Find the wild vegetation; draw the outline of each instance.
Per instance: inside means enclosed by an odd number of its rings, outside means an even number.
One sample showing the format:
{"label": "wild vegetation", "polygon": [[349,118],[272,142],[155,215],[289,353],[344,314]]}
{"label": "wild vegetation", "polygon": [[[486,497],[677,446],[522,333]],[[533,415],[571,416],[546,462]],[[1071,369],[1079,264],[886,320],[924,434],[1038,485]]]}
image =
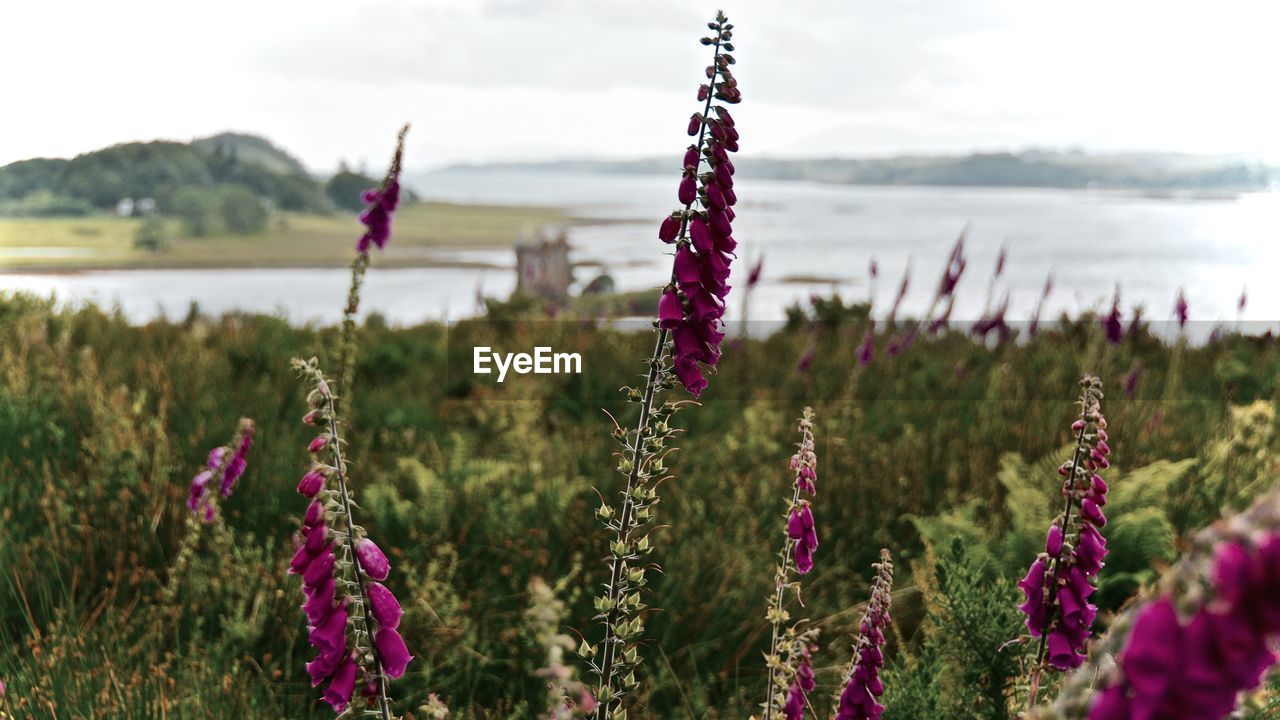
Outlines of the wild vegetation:
{"label": "wild vegetation", "polygon": [[[736,128],[733,25],[719,13],[701,43],[712,48],[672,210],[656,233],[673,251],[671,275],[653,297],[651,331],[518,297],[454,325],[391,329],[375,315],[358,324],[361,290],[400,210],[402,138],[384,180],[360,193],[359,237],[341,326],[297,328],[261,315],[202,316],[131,326],[121,316],[10,294],[0,298],[0,645],[0,714],[25,718],[312,717],[689,718],[1090,720],[1280,718],[1274,647],[1280,636],[1280,495],[1275,427],[1280,355],[1274,339],[1217,330],[1191,345],[1184,299],[1165,328],[1111,313],[1011,325],[1000,302],[969,327],[952,324],[951,312],[966,265],[963,236],[952,249],[926,317],[907,320],[833,294],[790,309],[787,325],[763,337],[723,323],[734,249]],[[514,350],[542,346],[579,352],[584,372],[493,380],[470,370],[477,346]],[[999,256],[989,298],[1005,267]]]}

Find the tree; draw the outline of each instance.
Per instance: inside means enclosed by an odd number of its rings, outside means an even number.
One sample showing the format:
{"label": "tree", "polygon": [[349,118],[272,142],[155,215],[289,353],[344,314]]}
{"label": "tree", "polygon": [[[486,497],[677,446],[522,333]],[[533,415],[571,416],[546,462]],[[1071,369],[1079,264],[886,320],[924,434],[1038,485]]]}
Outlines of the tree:
{"label": "tree", "polygon": [[358,212],[364,208],[364,203],[361,197],[364,190],[377,186],[378,181],[364,175],[347,170],[341,170],[326,183],[325,190],[328,196],[338,208],[354,212]]}
{"label": "tree", "polygon": [[225,185],[220,190],[220,203],[222,220],[227,230],[237,234],[250,234],[264,230],[269,215],[261,198],[248,187],[241,185]]}
{"label": "tree", "polygon": [[195,237],[202,237],[208,235],[216,221],[219,210],[219,199],[211,188],[187,186],[179,189],[173,194],[171,214],[177,217],[182,223],[185,234]]}

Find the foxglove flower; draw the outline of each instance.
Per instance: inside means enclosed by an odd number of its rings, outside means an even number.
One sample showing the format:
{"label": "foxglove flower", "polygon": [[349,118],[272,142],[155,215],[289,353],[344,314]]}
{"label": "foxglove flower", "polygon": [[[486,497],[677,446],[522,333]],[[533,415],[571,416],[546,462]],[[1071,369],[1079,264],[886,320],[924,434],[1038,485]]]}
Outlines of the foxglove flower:
{"label": "foxglove flower", "polygon": [[362,688],[360,701],[374,705],[383,718],[391,718],[385,680],[401,677],[412,658],[398,629],[402,614],[401,605],[383,583],[391,569],[384,553],[356,527],[352,517],[339,419],[330,386],[314,361],[294,361],[294,366],[313,387],[307,398],[311,408],[303,420],[308,425],[323,425],[327,430],[307,446],[313,456],[311,468],[300,481],[298,491],[310,499],[300,530],[297,550],[288,571],[302,577],[303,611],[308,623],[308,639],[318,654],[306,667],[314,687],[328,682],[322,698],[338,713],[346,712],[358,687]]}
{"label": "foxglove flower", "polygon": [[393,216],[400,203],[402,190],[400,178],[405,138],[410,127],[406,125],[399,131],[393,157],[387,172],[378,187],[363,191],[361,198],[366,206],[359,216],[359,220],[366,228],[356,244],[357,253],[351,267],[351,276],[347,302],[343,312],[342,328],[339,349],[340,387],[343,394],[349,397],[354,379],[357,349],[356,336],[356,317],[358,313],[364,276],[371,262],[369,252],[372,246],[383,249],[391,236]]}
{"label": "foxglove flower", "polygon": [[1101,323],[1107,339],[1111,344],[1120,344],[1124,338],[1121,317],[1119,292],[1118,287],[1114,296],[1110,312],[1102,319]]}
{"label": "foxglove flower", "polygon": [[1028,328],[1028,336],[1033,338],[1037,335],[1041,316],[1046,302],[1053,289],[1053,277],[1051,273],[1047,278],[1040,297],[1034,310]]}
{"label": "foxglove flower", "polygon": [[874,326],[869,326],[862,342],[859,346],[856,352],[856,358],[860,367],[865,367],[871,363],[874,357],[874,342],[875,338],[874,331]]}
{"label": "foxglove flower", "polygon": [[702,44],[715,47],[705,87],[699,90],[704,109],[691,117],[689,132],[697,139],[683,154],[677,197],[682,207],[669,214],[658,227],[659,240],[675,244],[671,276],[659,299],[658,335],[642,388],[624,388],[630,401],[639,404],[638,420],[631,430],[616,427],[613,436],[623,447],[616,470],[627,479],[618,510],[604,499],[596,514],[612,537],[607,562],[609,569],[603,593],[594,599],[603,636],[597,645],[584,644],[582,651],[598,681],[591,693],[599,720],[625,712],[626,694],[640,660],[638,644],[644,626],[639,591],[645,584],[645,574],[652,564],[641,559],[654,550],[644,526],[651,521],[658,500],[657,483],[666,473],[664,445],[676,432],[668,422],[683,403],[654,401],[677,382],[696,397],[708,386],[703,368],[717,364],[723,338],[722,323],[730,269],[736,244],[731,235],[737,198],[733,187],[734,168],[728,154],[737,150],[738,132],[733,118],[723,104],[737,103],[741,96],[730,70],[733,63],[732,25],[718,12]]}
{"label": "foxglove flower", "polygon": [[[242,427],[238,441],[234,446],[234,454],[227,462],[223,472],[220,490],[223,498],[228,498],[232,492],[235,484],[243,474],[247,466],[247,459],[254,435],[254,425],[250,422]],[[227,450],[220,454],[225,457]]]}
{"label": "foxglove flower", "polygon": [[255,428],[252,420],[243,417],[239,423],[235,434],[228,445],[215,448],[209,453],[205,468],[191,480],[187,502],[187,507],[193,514],[210,523],[216,516],[216,500],[213,493],[209,492],[209,486],[215,478],[219,480],[220,496],[224,499],[230,496],[235,484],[245,471]]}
{"label": "foxglove flower", "polygon": [[1189,317],[1189,307],[1184,292],[1180,289],[1177,296],[1175,304],[1174,313],[1180,330],[1184,329]]}
{"label": "foxglove flower", "polygon": [[659,303],[659,327],[671,335],[674,373],[688,392],[697,398],[708,385],[703,366],[714,367],[719,360],[725,302],[730,287],[727,283],[737,243],[732,236],[732,223],[735,217],[734,166],[728,155],[737,151],[739,135],[733,118],[726,106],[713,103],[736,104],[741,98],[732,74],[732,28],[719,18],[713,25],[715,53],[712,66],[708,68],[709,85],[698,93],[705,106],[690,118],[688,134],[698,139],[685,152],[677,198],[683,207],[662,220],[658,235],[662,241],[676,244],[672,281],[664,290]]}
{"label": "foxglove flower", "polygon": [[793,680],[788,692],[787,700],[783,708],[783,717],[787,720],[803,720],[807,696],[815,689],[816,685],[811,662],[811,650],[807,644],[802,644],[799,663]]}
{"label": "foxglove flower", "polygon": [[838,697],[835,720],[879,720],[885,708],[877,701],[885,690],[879,674],[884,662],[882,649],[885,642],[884,631],[890,621],[891,596],[893,577],[893,567],[888,549],[881,549],[880,562],[873,564],[876,574],[867,608],[859,626],[859,633],[853,648],[853,656]]}
{"label": "foxglove flower", "polygon": [[1085,648],[1097,610],[1089,601],[1106,553],[1106,542],[1100,531],[1107,521],[1103,511],[1109,487],[1098,471],[1109,467],[1107,423],[1101,412],[1101,383],[1096,377],[1086,376],[1081,381],[1081,417],[1072,424],[1077,441],[1072,458],[1057,469],[1063,480],[1064,510],[1054,521],[1047,533],[1044,552],[1034,560],[1027,574],[1018,584],[1025,596],[1025,602],[1018,608],[1026,617],[1026,625],[1031,635],[1040,640],[1031,675],[1028,708],[1033,707],[1045,663],[1059,671],[1079,667],[1084,660]]}
{"label": "foxglove flower", "polygon": [[1232,716],[1241,698],[1259,686],[1266,671],[1278,661],[1275,650],[1280,639],[1280,490],[1272,490],[1256,500],[1249,510],[1204,529],[1194,536],[1187,554],[1165,574],[1145,599],[1119,615],[1095,647],[1090,664],[1072,675],[1045,716],[1074,720],[1217,720]]}
{"label": "foxglove flower", "polygon": [[393,216],[399,205],[401,192],[400,178],[404,136],[407,131],[407,126],[400,131],[392,162],[386,176],[378,187],[366,190],[360,196],[366,207],[359,215],[359,221],[367,228],[358,241],[356,249],[361,254],[367,254],[372,245],[382,250],[390,238]]}
{"label": "foxglove flower", "polygon": [[802,717],[806,696],[813,688],[812,668],[809,661],[809,635],[801,633],[795,626],[784,628],[789,615],[784,605],[788,588],[794,588],[799,594],[799,580],[792,580],[790,576],[807,574],[813,567],[813,554],[819,544],[809,501],[801,496],[816,494],[817,460],[813,431],[814,415],[812,408],[806,407],[799,422],[800,441],[796,453],[790,458],[789,469],[794,475],[791,498],[787,510],[788,521],[780,561],[775,570],[775,588],[766,613],[772,627],[770,652],[765,656],[769,672],[769,695],[765,704],[765,720],[772,720],[777,713],[788,720]]}

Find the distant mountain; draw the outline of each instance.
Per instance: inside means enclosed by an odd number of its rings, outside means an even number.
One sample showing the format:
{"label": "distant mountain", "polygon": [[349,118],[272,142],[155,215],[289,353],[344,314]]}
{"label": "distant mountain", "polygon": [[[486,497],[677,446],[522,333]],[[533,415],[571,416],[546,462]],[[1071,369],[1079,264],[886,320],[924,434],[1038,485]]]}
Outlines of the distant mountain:
{"label": "distant mountain", "polygon": [[[981,186],[1215,191],[1264,189],[1280,181],[1280,170],[1249,158],[1237,156],[1202,156],[1168,153],[1133,153],[1098,155],[1075,152],[1030,151],[1018,153],[977,153],[959,156],[909,156],[859,159],[841,158],[784,159],[746,158],[734,162],[741,176],[768,179],[790,179],[843,184],[884,185]],[[510,171],[531,170],[628,174],[660,174],[672,172],[676,159],[654,158],[637,160],[557,161],[538,163],[455,166],[481,170],[494,169]]]}

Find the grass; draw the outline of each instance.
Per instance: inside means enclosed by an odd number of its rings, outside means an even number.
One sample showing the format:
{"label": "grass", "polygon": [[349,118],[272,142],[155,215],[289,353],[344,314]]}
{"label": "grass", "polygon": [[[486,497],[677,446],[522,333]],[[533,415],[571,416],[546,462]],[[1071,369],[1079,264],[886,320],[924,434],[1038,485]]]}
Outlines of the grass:
{"label": "grass", "polygon": [[[1102,339],[1097,318],[1086,316],[1024,343],[993,346],[956,331],[922,339],[895,359],[882,355],[861,371],[852,355],[866,325],[800,321],[766,338],[731,340],[700,406],[679,414],[679,449],[666,462],[676,476],[663,484],[653,559],[664,568],[645,595],[647,629],[634,718],[747,718],[763,692],[764,612],[800,408],[815,405],[819,484],[814,508],[822,544],[804,586],[805,614],[823,629],[818,699],[834,692],[879,548],[892,549],[898,569],[889,662],[920,652],[904,672],[894,672],[888,720],[1014,717],[987,699],[984,712],[909,712],[909,707],[975,708],[974,687],[1001,701],[1007,670],[999,653],[1019,626],[1013,584],[1044,539],[1079,376],[1088,370],[1104,378],[1114,457],[1105,607],[1113,609],[1228,501],[1213,488],[1264,489],[1280,463],[1274,404],[1280,397],[1280,343],[1228,333],[1203,347],[1170,346],[1141,331],[1114,347]],[[285,574],[304,502],[293,489],[307,465],[304,390],[288,368],[288,358],[317,356],[332,367],[336,327],[294,327],[265,316],[192,317],[137,327],[94,307],[56,311],[48,301],[0,296],[0,679],[9,687],[0,711],[20,718],[330,718],[302,670],[308,655],[297,579]],[[407,719],[435,692],[463,719],[535,717],[543,708],[546,682],[533,674],[547,657],[526,617],[530,579],[565,580],[566,634],[597,636],[590,599],[604,578],[602,533],[593,515],[599,495],[615,493],[607,410],[627,424],[635,418],[617,388],[635,383],[654,336],[495,304],[487,319],[396,329],[373,323],[363,327],[349,447],[361,520],[395,566],[391,585],[407,611],[400,627],[416,660],[391,693]],[[212,445],[223,442],[240,416],[253,416],[259,430],[247,473],[224,507],[225,526],[206,529],[170,608],[158,601],[185,533],[185,487]],[[469,372],[472,346],[517,350],[543,345],[584,354],[582,375],[510,377],[502,386]],[[1147,369],[1132,397],[1119,389],[1135,361]],[[798,373],[795,362],[813,344],[813,365]],[[955,661],[961,647],[974,656],[969,666]],[[979,564],[968,570],[956,545]]]}
{"label": "grass", "polygon": [[[168,249],[154,253],[133,248],[133,239],[142,220],[109,216],[81,218],[0,218],[0,268],[27,271],[70,271],[91,269],[254,267],[339,267],[349,265],[353,246],[363,229],[351,214],[318,215],[280,212],[273,215],[266,230],[249,236],[218,233],[204,237],[183,237],[177,221],[165,221],[172,238]],[[490,249],[510,247],[520,238],[536,235],[542,227],[577,222],[556,208],[445,204],[420,202],[404,206],[396,216],[395,240],[378,259],[383,267],[426,267],[475,265],[474,261],[440,258],[435,250]]]}

